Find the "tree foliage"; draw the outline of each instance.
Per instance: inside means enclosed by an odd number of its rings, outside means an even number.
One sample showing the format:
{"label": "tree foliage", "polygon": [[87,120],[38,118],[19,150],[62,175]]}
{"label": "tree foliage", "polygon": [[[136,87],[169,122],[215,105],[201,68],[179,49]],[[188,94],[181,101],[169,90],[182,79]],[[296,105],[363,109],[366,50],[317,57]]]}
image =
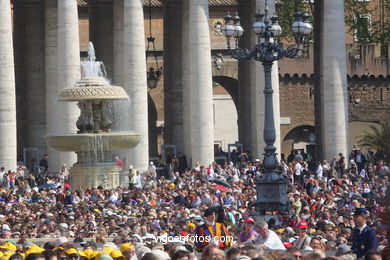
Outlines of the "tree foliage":
{"label": "tree foliage", "polygon": [[358,143],[361,147],[375,149],[383,150],[386,156],[386,160],[389,161],[390,159],[390,122],[385,122],[387,123],[383,123],[378,127],[377,127],[373,125],[369,125],[370,131],[365,131],[363,135],[359,137]]}
{"label": "tree foliage", "polygon": [[277,6],[279,6],[277,9],[278,19],[279,17],[279,23],[282,29],[282,33],[279,38],[290,42],[294,40],[294,35],[292,31],[291,27],[295,19],[295,15],[296,9],[307,13],[311,16],[310,21],[313,25],[313,13],[314,9],[312,1],[304,0],[284,0],[282,1],[277,1]]}
{"label": "tree foliage", "polygon": [[[390,42],[390,0],[373,0],[369,1],[365,0],[344,0],[345,6],[345,23],[348,29],[352,34],[356,35],[356,39],[358,43],[364,43],[371,42],[389,44]],[[320,1],[318,0],[282,0],[277,1],[280,5],[278,12],[279,22],[283,30],[281,38],[288,41],[292,41],[294,36],[291,30],[291,26],[295,18],[294,14],[297,9],[299,9],[307,13],[313,17],[314,9],[314,1]],[[370,15],[370,22],[367,18],[367,15]]]}
{"label": "tree foliage", "polygon": [[[345,0],[345,21],[351,33],[356,33],[357,35],[356,39],[358,43],[362,43],[371,42],[389,44],[390,42],[390,1],[386,0],[377,0],[371,4],[371,1]],[[366,19],[367,15],[370,15],[370,21]]]}

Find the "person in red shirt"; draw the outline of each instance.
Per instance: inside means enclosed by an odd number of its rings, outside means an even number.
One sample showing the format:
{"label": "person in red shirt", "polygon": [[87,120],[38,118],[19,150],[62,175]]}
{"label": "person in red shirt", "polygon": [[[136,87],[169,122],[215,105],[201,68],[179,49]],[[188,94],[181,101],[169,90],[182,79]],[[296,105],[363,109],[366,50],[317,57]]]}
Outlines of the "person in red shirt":
{"label": "person in red shirt", "polygon": [[115,158],[115,162],[118,168],[120,168],[121,171],[124,167],[124,163],[123,165],[122,159],[121,161],[117,155]]}
{"label": "person in red shirt", "polygon": [[9,170],[8,175],[10,187],[13,191],[14,188],[14,179],[15,173],[10,171]]}

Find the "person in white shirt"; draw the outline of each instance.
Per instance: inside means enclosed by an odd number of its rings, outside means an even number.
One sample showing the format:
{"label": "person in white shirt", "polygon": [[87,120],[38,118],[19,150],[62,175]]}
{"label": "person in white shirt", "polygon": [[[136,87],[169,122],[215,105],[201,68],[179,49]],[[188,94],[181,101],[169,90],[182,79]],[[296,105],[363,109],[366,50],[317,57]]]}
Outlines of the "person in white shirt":
{"label": "person in white shirt", "polygon": [[255,228],[259,235],[253,240],[253,244],[254,244],[264,249],[279,250],[285,250],[285,248],[281,240],[277,234],[273,231],[268,229],[268,223],[264,221],[260,221],[255,224]]}
{"label": "person in white shirt", "polygon": [[301,164],[297,161],[294,160],[293,162],[294,168],[294,178],[295,182],[301,182],[302,180],[301,174],[303,169]]}
{"label": "person in white shirt", "polygon": [[323,168],[321,164],[321,162],[317,162],[316,177],[321,180],[322,180],[323,174]]}
{"label": "person in white shirt", "polygon": [[155,179],[157,175],[156,170],[157,169],[153,162],[150,162],[148,169],[148,172],[150,176],[151,176],[153,180]]}
{"label": "person in white shirt", "polygon": [[0,172],[0,185],[1,185],[3,181],[3,177],[5,173],[5,168],[3,167],[1,167]]}

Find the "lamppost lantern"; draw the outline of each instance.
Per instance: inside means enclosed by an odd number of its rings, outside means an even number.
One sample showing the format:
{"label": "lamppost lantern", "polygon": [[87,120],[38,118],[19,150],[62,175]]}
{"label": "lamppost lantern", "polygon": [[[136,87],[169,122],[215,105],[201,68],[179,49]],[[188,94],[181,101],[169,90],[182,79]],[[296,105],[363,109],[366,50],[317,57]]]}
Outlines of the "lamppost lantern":
{"label": "lamppost lantern", "polygon": [[273,37],[277,37],[282,33],[282,29],[278,23],[278,18],[276,15],[272,17],[271,18],[272,23],[269,29],[270,32],[272,33]]}
{"label": "lamppost lantern", "polygon": [[152,67],[151,66],[147,72],[147,85],[149,89],[154,89],[156,88],[159,81],[162,73],[161,69],[157,69],[157,71]]}
{"label": "lamppost lantern", "polygon": [[309,18],[310,18],[309,14],[305,13],[304,12],[302,19],[303,17],[303,20],[305,24],[304,36],[305,35],[310,35],[312,33],[313,27],[311,23],[309,22]]}
{"label": "lamppost lantern", "polygon": [[295,20],[293,24],[292,25],[292,30],[295,35],[304,35],[304,33],[306,26],[304,22],[303,21],[303,15],[301,11],[297,10],[295,14]]}
{"label": "lamppost lantern", "polygon": [[222,32],[225,37],[229,39],[234,35],[234,31],[235,31],[234,27],[232,23],[233,20],[231,16],[228,12],[225,18],[224,17],[225,22],[224,26],[222,28]]}
{"label": "lamppost lantern", "polygon": [[261,35],[265,29],[266,26],[264,22],[264,14],[260,13],[260,11],[259,9],[255,16],[256,17],[256,21],[252,26],[252,28],[255,33],[258,37],[261,37]]}
{"label": "lamppost lantern", "polygon": [[[308,14],[296,11],[295,16],[295,20],[292,25],[292,30],[295,36],[296,44],[289,46],[285,49],[279,44],[278,39],[282,32],[282,29],[278,22],[278,16],[268,17],[268,8],[266,0],[265,4],[264,15],[259,11],[255,14],[256,20],[252,27],[257,37],[257,42],[252,50],[244,49],[238,47],[238,40],[242,35],[244,30],[240,25],[240,20],[237,14],[233,19],[229,13],[225,18],[225,24],[223,27],[223,32],[227,39],[227,46],[231,53],[232,57],[238,60],[252,59],[262,62],[264,73],[264,104],[265,108],[264,117],[264,140],[266,145],[264,149],[263,169],[263,173],[260,178],[256,180],[257,199],[256,204],[257,211],[263,214],[267,211],[289,211],[289,205],[290,201],[287,197],[287,186],[288,180],[286,176],[276,172],[279,164],[276,154],[276,148],[274,145],[276,138],[273,103],[272,70],[273,62],[284,57],[298,59],[306,58],[308,54],[308,38],[314,28],[310,24]],[[230,49],[230,38],[235,36],[236,44],[236,49]]]}
{"label": "lamppost lantern", "polygon": [[[236,12],[236,16],[233,18],[234,24],[234,35],[233,35],[236,40],[237,40],[243,35],[244,31],[244,30],[241,25],[240,22],[240,18]],[[236,47],[238,47],[237,45]]]}
{"label": "lamppost lantern", "polygon": [[[148,64],[148,57],[150,56],[154,56],[154,65],[151,66],[147,71],[147,85],[148,89],[155,89],[157,86],[160,79],[162,75],[162,67],[159,67],[155,45],[155,37],[152,36],[152,23],[151,4],[151,0],[149,0],[149,37],[147,37],[148,45],[147,44],[146,54],[147,52],[146,59],[146,64]],[[150,49],[153,48],[153,50]]]}

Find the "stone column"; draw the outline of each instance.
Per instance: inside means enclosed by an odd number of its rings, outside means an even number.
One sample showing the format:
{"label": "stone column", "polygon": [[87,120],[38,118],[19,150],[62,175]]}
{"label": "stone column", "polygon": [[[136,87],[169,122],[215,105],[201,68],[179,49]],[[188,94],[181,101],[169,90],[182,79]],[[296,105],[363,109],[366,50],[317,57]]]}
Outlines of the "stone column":
{"label": "stone column", "polygon": [[146,70],[145,41],[144,25],[143,4],[143,0],[124,0],[124,43],[125,81],[124,86],[131,100],[130,105],[130,109],[128,110],[127,117],[123,119],[125,127],[141,134],[141,139],[139,144],[134,148],[128,151],[127,156],[128,163],[133,165],[137,170],[142,171],[147,168],[149,156],[148,153],[148,110],[147,93]]}
{"label": "stone column", "polygon": [[[57,131],[56,127],[58,123],[56,112],[57,102],[57,98],[59,93],[58,74],[57,46],[58,28],[58,10],[57,1],[49,0],[45,0],[45,71],[46,100],[46,129],[48,134],[54,133]],[[59,167],[60,153],[49,146],[47,146],[49,156],[48,163],[50,167]]]}
{"label": "stone column", "polygon": [[330,160],[341,151],[347,157],[348,131],[348,114],[347,91],[346,65],[345,54],[345,41],[344,18],[344,1],[324,1],[323,6],[323,11],[322,22],[323,26],[322,49],[322,73],[321,77],[322,107],[322,143],[324,146],[324,158],[317,158]]}
{"label": "stone column", "polygon": [[[98,41],[98,25],[99,11],[98,6],[99,0],[87,0],[88,4],[88,8],[89,28],[89,41],[93,43],[95,48]],[[95,53],[96,55],[96,51],[95,49]]]}
{"label": "stone column", "polygon": [[188,164],[190,167],[192,163],[191,156],[191,129],[190,112],[190,108],[189,103],[190,103],[189,80],[189,29],[190,31],[188,18],[189,16],[189,0],[183,0],[182,5],[182,14],[181,18],[182,28],[182,44],[181,48],[182,54],[182,71],[182,77],[183,95],[182,99],[183,107],[182,105],[183,113],[183,135],[184,153],[187,159]]}
{"label": "stone column", "polygon": [[[80,57],[79,36],[78,19],[77,0],[58,0],[58,72],[58,80],[59,90],[73,86],[80,80]],[[75,103],[61,102],[57,102],[56,106],[57,122],[56,133],[70,133],[74,134],[77,132],[76,123],[79,116],[80,112]],[[72,152],[73,153],[60,152],[56,167],[60,167],[60,164],[65,163],[70,166],[76,161],[76,154]],[[53,164],[51,167],[54,168]]]}
{"label": "stone column", "polygon": [[[264,69],[261,62],[250,60],[249,72],[250,76],[251,99],[252,133],[251,132],[252,140],[252,147],[251,151],[253,158],[257,158],[262,159],[265,145],[263,132],[264,130],[264,120],[265,116],[264,111]],[[275,145],[278,158],[280,158],[280,111],[279,88],[278,62],[273,62],[272,71],[273,99],[274,117],[276,136]],[[254,10],[260,9],[263,13],[265,5],[265,0],[252,0],[251,6],[252,18]],[[252,48],[257,41],[256,36],[252,30],[251,25],[246,32],[251,34],[252,42]],[[272,16],[274,12],[275,5],[275,1],[268,1],[269,15]],[[252,23],[255,21],[253,18]]]}
{"label": "stone column", "polygon": [[113,0],[98,0],[97,13],[96,21],[91,21],[96,24],[97,31],[93,32],[97,35],[94,35],[95,42],[93,42],[95,47],[97,60],[101,61],[104,63],[107,74],[107,78],[111,80],[113,79]]}
{"label": "stone column", "polygon": [[[124,51],[123,41],[124,27],[124,0],[113,1],[113,36],[112,40],[113,69],[112,73],[113,79],[113,84],[119,86],[124,86],[124,81],[125,67],[123,51]],[[120,121],[125,117],[129,108],[129,101],[117,101],[116,104],[116,109],[111,110],[113,120],[112,129],[115,131],[121,131],[123,126]],[[125,151],[117,151],[119,157],[122,159],[127,167],[127,162],[125,156]]]}
{"label": "stone column", "polygon": [[[245,150],[253,151],[254,147],[252,147],[253,141],[252,135],[251,94],[251,82],[250,71],[257,72],[251,67],[255,66],[255,62],[248,60],[238,61],[238,122],[239,142],[243,144]],[[244,28],[245,32],[240,40],[240,47],[249,49],[253,48],[255,42],[255,38],[251,29],[254,21],[253,14],[254,7],[253,0],[239,0],[239,15],[241,18],[241,26]],[[231,44],[235,44],[232,41]]]}
{"label": "stone column", "polygon": [[0,165],[6,169],[15,170],[16,168],[17,153],[16,128],[16,107],[15,84],[14,62],[13,43],[11,12],[10,0],[0,0],[0,78],[0,145]]}
{"label": "stone column", "polygon": [[[18,0],[12,1],[13,7],[13,37],[15,72],[15,78],[16,100],[17,107],[16,111],[17,137],[17,145],[18,155],[23,155],[23,148],[28,147],[27,142],[27,105],[26,98],[25,67],[25,56],[26,58],[25,50],[25,33],[26,25],[25,12],[25,8],[24,1]],[[30,158],[26,158],[26,162],[28,163],[28,159]]]}
{"label": "stone column", "polygon": [[209,17],[208,0],[189,0],[189,24],[192,28],[189,32],[189,83],[190,103],[191,137],[191,154],[193,163],[198,162],[206,166],[214,161],[214,121],[213,104],[212,81],[211,54],[209,24]]}
{"label": "stone column", "polygon": [[164,140],[165,144],[172,145],[176,145],[178,153],[184,153],[183,119],[183,82],[181,70],[182,68],[182,49],[177,47],[182,45],[182,23],[178,22],[178,17],[182,17],[182,1],[178,0],[166,0],[164,3],[164,120],[165,118]]}
{"label": "stone column", "polygon": [[[46,134],[46,119],[45,88],[43,87],[45,84],[45,60],[44,47],[45,43],[44,6],[44,0],[25,0],[25,27],[25,68],[26,82],[27,122],[27,143],[28,147],[38,148],[41,157],[46,151],[46,144],[44,137]],[[40,160],[41,158],[37,158],[35,159]]]}
{"label": "stone column", "polygon": [[113,3],[113,73],[114,81],[113,81],[116,85],[123,86],[124,84],[124,68],[123,47],[123,43],[124,9],[124,5],[123,0],[114,0]]}

